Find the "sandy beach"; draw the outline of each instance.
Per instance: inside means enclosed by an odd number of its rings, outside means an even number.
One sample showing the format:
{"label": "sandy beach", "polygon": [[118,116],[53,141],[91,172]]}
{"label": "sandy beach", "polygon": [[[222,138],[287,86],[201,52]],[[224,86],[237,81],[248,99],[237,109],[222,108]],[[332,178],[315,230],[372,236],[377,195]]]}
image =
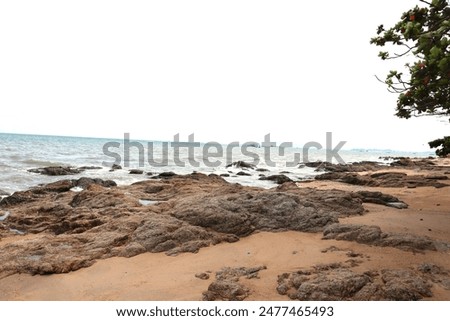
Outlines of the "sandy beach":
{"label": "sandy beach", "polygon": [[[230,242],[215,241],[208,246],[200,246],[194,253],[180,251],[174,255],[168,255],[162,251],[158,253],[145,252],[125,257],[117,251],[107,257],[98,257],[92,265],[61,273],[49,273],[36,270],[29,273],[9,271],[0,278],[0,300],[202,300],[213,282],[219,277],[224,268],[256,268],[248,273],[234,274],[233,281],[244,289],[245,295],[238,295],[238,299],[253,300],[291,300],[301,288],[295,286],[295,272],[304,271],[297,275],[305,275],[310,279],[301,281],[310,282],[320,289],[322,278],[331,278],[334,274],[367,277],[366,286],[379,287],[369,296],[363,298],[361,290],[341,299],[394,299],[398,297],[379,296],[381,292],[390,294],[388,273],[401,272],[407,283],[412,279],[421,279],[428,290],[412,289],[421,295],[410,299],[437,300],[450,300],[450,186],[437,188],[433,186],[409,187],[358,186],[337,181],[315,180],[308,182],[299,182],[289,185],[289,193],[294,188],[301,190],[338,190],[346,192],[375,191],[394,196],[409,206],[403,209],[378,204],[363,202],[364,213],[357,215],[340,215],[338,224],[376,226],[389,235],[410,235],[432,241],[436,246],[433,250],[398,246],[381,246],[363,241],[349,241],[342,237],[335,239],[325,239],[323,231],[292,231],[285,227],[272,231],[262,228],[246,235],[240,235],[239,240]],[[358,172],[359,175],[370,175],[381,172],[401,172],[410,175],[448,175],[450,168],[450,159],[434,160],[439,169],[415,166]],[[47,230],[40,233],[29,233],[25,235],[3,234],[0,240],[0,247],[4,250],[21,242],[26,242],[49,232]],[[158,215],[175,208],[168,202],[159,206]],[[190,195],[195,194],[197,190],[191,188]],[[277,189],[283,192],[284,184]],[[447,180],[436,180],[445,184]],[[401,286],[395,285],[397,292]],[[348,278],[343,276],[343,283]],[[249,189],[249,193],[257,189]]]}

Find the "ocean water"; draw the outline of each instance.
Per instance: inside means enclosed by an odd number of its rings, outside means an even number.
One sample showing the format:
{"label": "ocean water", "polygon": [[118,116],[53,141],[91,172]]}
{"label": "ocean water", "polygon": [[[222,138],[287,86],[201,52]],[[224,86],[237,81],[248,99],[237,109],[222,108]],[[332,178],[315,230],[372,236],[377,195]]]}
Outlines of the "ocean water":
{"label": "ocean water", "polygon": [[[124,138],[117,139],[68,137],[0,133],[0,192],[11,194],[16,191],[66,178],[95,177],[114,180],[120,185],[126,185],[141,180],[149,179],[148,171],[155,174],[170,171],[180,174],[188,174],[195,171],[207,174],[230,174],[225,179],[233,183],[268,188],[275,186],[273,182],[260,180],[260,174],[269,175],[282,173],[296,180],[308,179],[317,174],[313,168],[303,167],[297,164],[306,161],[323,161],[327,159],[327,151],[310,148],[307,158],[302,148],[286,148],[281,151],[279,147],[261,148],[251,146],[235,147],[224,145],[193,144],[186,143],[184,147],[176,148],[166,142],[128,140]],[[349,163],[365,160],[372,161],[382,161],[378,157],[391,156],[427,157],[433,156],[433,152],[401,152],[386,150],[342,150],[337,152],[344,162]],[[71,166],[75,167],[88,166],[100,167],[100,169],[91,169],[75,175],[65,176],[47,176],[31,172],[27,170],[47,166]],[[226,166],[240,160],[251,162],[259,168],[267,169],[267,173],[248,169],[249,176],[235,175],[243,169]],[[128,174],[130,169],[142,169],[145,173],[141,175]],[[121,170],[109,171],[114,163],[121,165]],[[338,162],[333,157],[332,162]]]}

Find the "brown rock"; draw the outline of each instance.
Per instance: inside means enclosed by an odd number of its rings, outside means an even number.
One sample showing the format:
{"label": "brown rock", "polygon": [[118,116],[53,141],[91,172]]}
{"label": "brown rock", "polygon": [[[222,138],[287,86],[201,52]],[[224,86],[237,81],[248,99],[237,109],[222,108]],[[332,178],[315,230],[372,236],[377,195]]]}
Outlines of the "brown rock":
{"label": "brown rock", "polygon": [[[287,295],[292,299],[305,301],[310,300],[316,301],[343,300],[362,300],[366,301],[371,300],[394,300],[398,301],[417,300],[432,296],[431,288],[432,278],[428,272],[422,272],[420,268],[412,269],[386,269],[379,271],[369,271],[362,273],[357,273],[346,267],[341,264],[333,264],[326,266],[321,266],[306,270],[299,270],[298,272],[281,274],[278,278],[278,285],[277,290],[280,295]],[[434,271],[433,276],[438,279],[443,273]]]}
{"label": "brown rock", "polygon": [[426,237],[417,236],[409,234],[388,233],[382,232],[378,226],[371,226],[351,224],[334,224],[327,226],[324,230],[324,239],[331,239],[353,241],[360,243],[378,246],[386,246],[399,248],[404,250],[417,251],[429,250],[436,251],[436,245],[434,241]]}
{"label": "brown rock", "polygon": [[77,174],[82,172],[83,170],[71,167],[55,166],[51,166],[49,167],[31,169],[27,170],[30,172],[37,173],[43,175],[53,176],[72,175]]}

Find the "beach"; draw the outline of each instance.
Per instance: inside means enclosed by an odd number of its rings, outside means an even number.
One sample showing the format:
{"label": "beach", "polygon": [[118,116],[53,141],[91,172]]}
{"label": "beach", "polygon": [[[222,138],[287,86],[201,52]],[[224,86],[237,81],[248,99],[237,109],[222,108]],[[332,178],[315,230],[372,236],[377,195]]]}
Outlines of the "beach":
{"label": "beach", "polygon": [[[374,164],[349,165],[344,169],[338,166],[328,168],[322,175],[335,174],[334,179],[317,179],[299,182],[288,181],[269,189],[243,186],[227,182],[217,175],[194,174],[146,180],[127,186],[109,186],[103,182],[86,183],[81,192],[73,192],[75,181],[64,180],[11,196],[3,200],[0,208],[13,214],[0,223],[0,243],[3,266],[0,270],[0,300],[268,300],[450,300],[450,199],[449,194],[450,158],[397,161],[398,166],[380,167]],[[23,235],[12,232],[22,229]]]}

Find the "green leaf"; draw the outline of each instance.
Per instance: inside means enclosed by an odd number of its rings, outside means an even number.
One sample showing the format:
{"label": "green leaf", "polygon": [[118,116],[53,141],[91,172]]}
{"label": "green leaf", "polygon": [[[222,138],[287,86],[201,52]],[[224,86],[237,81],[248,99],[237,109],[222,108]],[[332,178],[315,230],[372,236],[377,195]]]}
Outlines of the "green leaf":
{"label": "green leaf", "polygon": [[447,71],[449,68],[449,61],[450,59],[446,57],[442,59],[441,59],[438,65],[439,70],[443,72]]}

